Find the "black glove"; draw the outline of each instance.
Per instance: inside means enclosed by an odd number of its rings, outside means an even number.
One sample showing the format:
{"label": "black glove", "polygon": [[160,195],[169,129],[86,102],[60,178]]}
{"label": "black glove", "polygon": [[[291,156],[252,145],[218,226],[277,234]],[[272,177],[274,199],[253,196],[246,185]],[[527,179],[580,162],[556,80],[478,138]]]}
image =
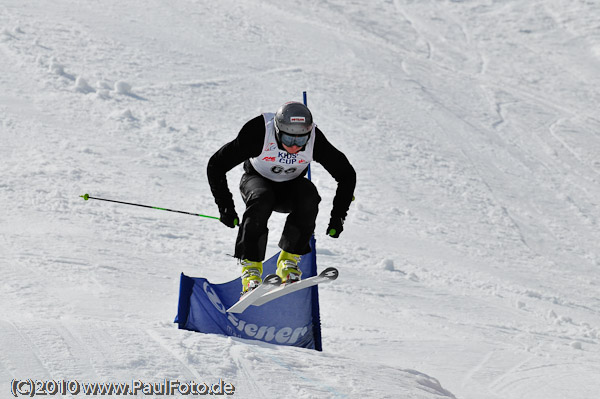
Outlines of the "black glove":
{"label": "black glove", "polygon": [[340,217],[332,216],[329,223],[326,234],[334,238],[338,238],[342,231],[343,231],[343,227],[344,219]]}
{"label": "black glove", "polygon": [[219,208],[220,215],[220,219],[221,223],[222,223],[228,227],[233,228],[239,224],[239,219],[234,207],[232,206],[233,207],[223,208]]}

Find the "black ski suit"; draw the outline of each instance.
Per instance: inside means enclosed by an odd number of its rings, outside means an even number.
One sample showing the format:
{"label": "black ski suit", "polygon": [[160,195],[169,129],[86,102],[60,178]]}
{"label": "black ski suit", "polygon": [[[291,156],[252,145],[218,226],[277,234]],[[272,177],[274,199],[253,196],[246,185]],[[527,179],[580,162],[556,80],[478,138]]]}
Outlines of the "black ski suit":
{"label": "black ski suit", "polygon": [[[264,115],[261,115],[247,122],[234,140],[224,145],[210,158],[207,169],[208,179],[213,196],[221,214],[234,211],[234,201],[227,184],[226,173],[244,161],[244,173],[240,182],[241,195],[246,205],[235,246],[235,258],[253,261],[264,261],[268,232],[267,223],[273,211],[289,214],[278,246],[287,252],[302,255],[310,252],[309,240],[314,231],[320,197],[314,184],[305,177],[306,171],[300,176],[284,182],[276,182],[263,176],[254,168],[249,160],[261,154],[266,132]],[[338,183],[331,213],[331,219],[345,219],[351,202],[356,183],[356,173],[344,154],[331,145],[319,129],[315,127],[315,138],[313,150],[313,160],[319,162]],[[279,150],[284,151],[281,143],[277,143]]]}

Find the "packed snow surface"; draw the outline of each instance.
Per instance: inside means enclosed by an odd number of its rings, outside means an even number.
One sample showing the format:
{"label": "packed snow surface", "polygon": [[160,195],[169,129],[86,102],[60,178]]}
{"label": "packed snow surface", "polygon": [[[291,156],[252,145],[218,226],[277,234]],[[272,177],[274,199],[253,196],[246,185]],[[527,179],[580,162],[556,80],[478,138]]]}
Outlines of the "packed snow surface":
{"label": "packed snow surface", "polygon": [[[579,0],[431,0],[417,1],[287,0],[55,1],[1,0],[0,13],[0,398],[9,397],[12,379],[66,380],[112,382],[173,380],[233,384],[238,398],[345,398],[592,399],[600,392],[600,103],[600,2]],[[205,175],[207,159],[249,119],[291,100],[300,100],[304,89],[316,122],[331,142],[346,154],[357,170],[358,186],[342,235],[337,240],[324,236],[337,183],[316,163],[312,176],[323,198],[316,230],[319,268],[338,266],[340,279],[320,289],[324,352],[268,345],[180,330],[175,326],[180,272],[222,283],[238,276],[239,268],[231,257],[236,231],[208,219],[81,199],[82,194],[218,216]],[[275,254],[285,215],[273,215],[268,253]],[[241,167],[227,174],[239,214],[244,210],[237,188]]]}

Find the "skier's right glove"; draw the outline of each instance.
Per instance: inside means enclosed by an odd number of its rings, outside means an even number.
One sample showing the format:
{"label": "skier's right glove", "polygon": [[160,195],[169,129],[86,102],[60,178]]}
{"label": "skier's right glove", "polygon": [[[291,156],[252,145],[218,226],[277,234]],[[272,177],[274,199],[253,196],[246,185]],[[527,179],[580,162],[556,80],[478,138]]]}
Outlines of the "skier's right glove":
{"label": "skier's right glove", "polygon": [[334,216],[332,216],[329,223],[326,234],[334,238],[338,238],[342,231],[343,231],[343,227],[344,219],[340,217]]}
{"label": "skier's right glove", "polygon": [[228,227],[233,228],[239,224],[239,219],[234,207],[230,207],[226,208],[219,208],[220,216],[220,217],[219,221]]}

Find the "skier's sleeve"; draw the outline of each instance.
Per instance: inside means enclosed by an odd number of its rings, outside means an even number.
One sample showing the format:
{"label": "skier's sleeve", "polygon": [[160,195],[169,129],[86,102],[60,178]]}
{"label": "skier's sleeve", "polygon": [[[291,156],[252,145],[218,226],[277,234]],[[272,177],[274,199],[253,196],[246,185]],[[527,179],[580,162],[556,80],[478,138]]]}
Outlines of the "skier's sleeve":
{"label": "skier's sleeve", "polygon": [[322,165],[338,183],[336,194],[333,201],[333,207],[331,213],[331,217],[339,217],[345,219],[350,205],[352,201],[356,183],[356,172],[345,155],[331,144],[325,137],[318,127],[315,131],[316,135],[313,153],[314,160]]}
{"label": "skier's sleeve", "polygon": [[216,203],[220,210],[227,208],[234,209],[234,204],[233,197],[228,187],[226,173],[233,168],[248,159],[259,155],[261,151],[264,138],[265,126],[264,117],[261,115],[247,122],[242,128],[235,139],[221,147],[218,151],[213,154],[208,163],[207,170],[208,182]]}

